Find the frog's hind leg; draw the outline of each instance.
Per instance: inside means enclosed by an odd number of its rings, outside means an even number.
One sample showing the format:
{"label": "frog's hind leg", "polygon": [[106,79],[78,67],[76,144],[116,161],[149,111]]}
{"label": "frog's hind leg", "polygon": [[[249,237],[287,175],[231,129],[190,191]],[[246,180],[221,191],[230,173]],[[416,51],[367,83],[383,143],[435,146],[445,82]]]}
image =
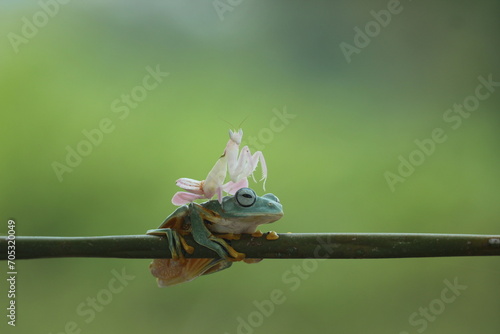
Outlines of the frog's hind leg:
{"label": "frog's hind leg", "polygon": [[[205,216],[208,220],[207,214],[202,207],[194,203],[190,203],[190,218],[193,237],[197,243],[214,251],[222,258],[224,258],[230,261],[233,260],[240,261],[245,258],[245,254],[238,252],[223,239],[215,236],[210,232],[203,221]],[[229,254],[230,258],[227,258]]]}
{"label": "frog's hind leg", "polygon": [[147,230],[147,234],[151,235],[155,235],[166,236],[168,240],[168,244],[171,255],[174,260],[184,257],[182,253],[183,248],[187,253],[192,254],[194,250],[193,247],[189,246],[183,237],[178,233],[174,230],[170,228],[159,228],[157,229]]}

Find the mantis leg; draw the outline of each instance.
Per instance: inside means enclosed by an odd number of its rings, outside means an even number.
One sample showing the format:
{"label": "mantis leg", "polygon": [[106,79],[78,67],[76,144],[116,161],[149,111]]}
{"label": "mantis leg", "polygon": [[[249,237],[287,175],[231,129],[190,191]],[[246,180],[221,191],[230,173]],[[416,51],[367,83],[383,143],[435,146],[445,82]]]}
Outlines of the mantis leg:
{"label": "mantis leg", "polygon": [[232,182],[236,182],[241,179],[247,177],[251,175],[254,180],[253,173],[256,168],[259,161],[260,161],[263,175],[261,180],[265,180],[267,177],[267,166],[262,152],[258,151],[252,155],[248,147],[248,146],[243,147],[239,156],[237,159],[228,159],[228,171]]}

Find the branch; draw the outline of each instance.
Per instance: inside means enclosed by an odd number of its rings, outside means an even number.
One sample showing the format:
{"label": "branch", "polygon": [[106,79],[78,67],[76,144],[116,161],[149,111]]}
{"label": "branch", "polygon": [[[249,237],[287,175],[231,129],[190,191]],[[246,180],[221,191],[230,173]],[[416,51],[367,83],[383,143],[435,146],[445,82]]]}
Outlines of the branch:
{"label": "branch", "polygon": [[[332,259],[349,258],[400,258],[423,257],[478,256],[500,256],[500,235],[420,234],[350,233],[294,234],[283,234],[276,240],[266,240],[265,236],[258,238],[243,234],[240,240],[230,240],[231,245],[237,250],[246,254],[248,258],[328,258]],[[20,236],[15,238],[15,259],[26,259],[68,257],[101,257],[124,258],[170,258],[167,239],[163,237],[148,235],[124,235],[123,236],[67,237]],[[216,253],[197,244],[190,236],[186,236],[187,243],[196,249],[192,255],[186,254],[187,258],[217,258]],[[0,240],[0,260],[7,260],[8,239],[4,235]]]}

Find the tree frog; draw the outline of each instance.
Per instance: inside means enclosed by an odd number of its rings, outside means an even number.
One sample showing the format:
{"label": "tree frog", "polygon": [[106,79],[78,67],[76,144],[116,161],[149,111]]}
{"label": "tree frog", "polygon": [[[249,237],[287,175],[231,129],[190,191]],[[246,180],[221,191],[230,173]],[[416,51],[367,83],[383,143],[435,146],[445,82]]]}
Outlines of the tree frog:
{"label": "tree frog", "polygon": [[[192,202],[177,209],[156,229],[148,230],[146,234],[165,236],[169,239],[169,248],[172,254],[172,259],[154,259],[150,266],[151,272],[155,276],[160,287],[169,286],[190,281],[199,276],[219,271],[230,267],[234,261],[240,261],[245,259],[245,254],[238,252],[227,243],[224,239],[238,238],[240,234],[247,233],[256,236],[263,236],[260,232],[256,230],[258,225],[275,222],[283,216],[283,209],[277,197],[270,193],[259,197],[251,188],[241,188],[232,196],[224,196],[220,204],[218,200],[211,200],[200,204]],[[194,250],[182,237],[191,233],[195,241],[199,244],[215,251],[221,257],[216,259],[188,259],[183,256],[182,249],[191,254]],[[247,262],[257,262],[251,260]]]}

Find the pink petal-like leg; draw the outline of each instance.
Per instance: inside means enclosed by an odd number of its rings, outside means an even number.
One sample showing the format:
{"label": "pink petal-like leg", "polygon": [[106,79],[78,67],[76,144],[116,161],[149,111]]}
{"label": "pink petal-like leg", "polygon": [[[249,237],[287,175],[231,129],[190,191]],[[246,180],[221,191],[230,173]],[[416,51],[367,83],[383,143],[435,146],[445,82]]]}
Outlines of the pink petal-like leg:
{"label": "pink petal-like leg", "polygon": [[226,192],[232,195],[234,195],[239,189],[248,187],[248,182],[247,178],[245,178],[235,183],[231,181],[230,181],[223,186],[222,189]]}
{"label": "pink petal-like leg", "polygon": [[183,189],[195,194],[199,194],[200,195],[204,193],[202,188],[203,182],[204,181],[200,181],[188,178],[181,178],[176,181],[176,185]]}
{"label": "pink petal-like leg", "polygon": [[201,199],[208,198],[203,195],[185,192],[177,192],[173,197],[171,202],[175,205],[180,206],[191,202],[197,199]]}

